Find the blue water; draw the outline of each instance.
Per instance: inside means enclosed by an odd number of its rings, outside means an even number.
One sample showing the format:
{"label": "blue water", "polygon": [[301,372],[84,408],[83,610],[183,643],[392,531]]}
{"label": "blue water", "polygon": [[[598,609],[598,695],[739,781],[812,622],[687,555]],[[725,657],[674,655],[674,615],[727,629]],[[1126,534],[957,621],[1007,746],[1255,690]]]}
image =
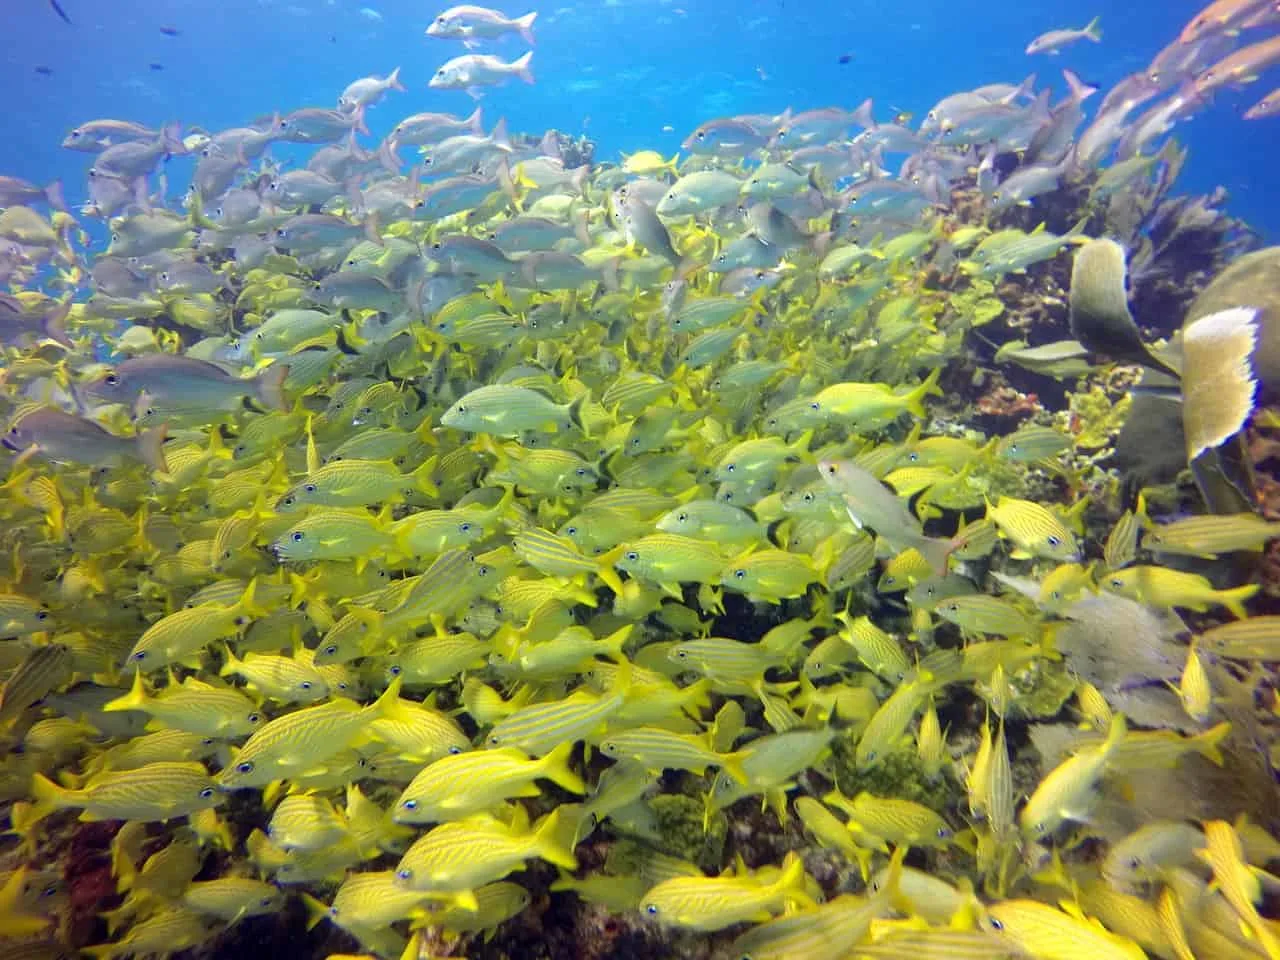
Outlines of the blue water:
{"label": "blue water", "polygon": [[[1059,70],[1065,65],[1104,89],[1148,62],[1203,5],[1204,0],[1134,0],[1126,4],[1084,4],[1028,0],[758,0],[608,0],[504,9],[513,16],[537,8],[536,86],[514,83],[485,95],[486,127],[504,114],[513,130],[585,133],[597,142],[599,159],[647,147],[671,153],[698,122],[712,116],[839,104],[851,107],[870,95],[881,120],[900,108],[921,116],[941,95],[987,83],[1020,80],[1031,71],[1063,88]],[[5,90],[0,172],[42,182],[61,177],[72,203],[84,199],[84,174],[92,158],[58,147],[67,130],[86,120],[107,117],[157,124],[171,120],[215,130],[305,105],[332,106],[347,82],[400,67],[409,92],[391,95],[368,116],[373,136],[383,135],[402,116],[427,109],[469,113],[473,102],[465,92],[427,90],[426,82],[437,66],[463,51],[459,43],[422,35],[437,6],[428,0],[60,0],[75,26],[64,24],[45,0],[1,0],[0,89]],[[1273,171],[1280,152],[1280,120],[1242,121],[1238,115],[1276,85],[1272,75],[1242,92],[1229,92],[1178,131],[1192,153],[1178,190],[1200,194],[1220,184],[1231,192],[1230,212],[1247,220],[1273,242],[1280,237],[1280,191]],[[1057,57],[1028,57],[1022,52],[1029,39],[1050,28],[1082,26],[1096,12],[1102,12],[1103,44],[1081,43]],[[514,35],[493,49],[513,60],[525,47]],[[172,195],[186,185],[189,167],[174,161]],[[162,35],[160,26],[176,27],[179,37]]]}

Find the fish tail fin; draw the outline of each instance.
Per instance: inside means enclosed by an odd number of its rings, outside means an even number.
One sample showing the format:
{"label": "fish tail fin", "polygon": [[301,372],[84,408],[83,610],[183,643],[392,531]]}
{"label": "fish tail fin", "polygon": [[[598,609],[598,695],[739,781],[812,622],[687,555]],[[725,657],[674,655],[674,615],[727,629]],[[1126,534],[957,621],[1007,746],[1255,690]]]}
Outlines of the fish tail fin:
{"label": "fish tail fin", "polygon": [[433,455],[428,458],[411,474],[415,487],[424,494],[430,497],[438,497],[439,491],[433,480],[433,475],[438,463],[438,455]]}
{"label": "fish tail fin", "polygon": [[804,868],[803,859],[793,851],[788,853],[784,859],[781,873],[771,886],[784,900],[789,907],[816,907],[816,904],[806,888],[808,878]]}
{"label": "fish tail fin", "polygon": [[476,106],[472,113],[464,121],[468,126],[475,136],[483,136],[482,116],[482,107]]}
{"label": "fish tail fin", "polygon": [[[1071,98],[1078,104],[1083,102],[1097,92],[1098,88],[1084,82],[1072,71],[1065,68],[1062,72],[1070,91]],[[1064,167],[1070,162],[1070,153],[1062,159]]]}
{"label": "fish tail fin", "polygon": [[1086,38],[1096,43],[1100,42],[1103,34],[1100,25],[1100,16],[1095,16],[1084,29],[1083,33]]}
{"label": "fish tail fin", "polygon": [[225,677],[237,673],[244,662],[237,658],[229,644],[224,644],[225,661],[219,671],[218,676]]}
{"label": "fish tail fin", "polygon": [[745,750],[740,752],[719,754],[717,762],[721,769],[739,783],[745,785],[749,785],[749,778],[743,764],[744,759],[749,755]]}
{"label": "fish tail fin", "polygon": [[75,806],[75,792],[55,783],[39,773],[35,773],[32,777],[30,789],[35,802],[33,813],[40,811],[44,811],[40,819],[50,812]]}
{"label": "fish tail fin", "polygon": [[128,693],[107,702],[102,708],[104,712],[116,712],[140,709],[146,705],[149,699],[146,693],[141,671],[136,671],[132,685]]}
{"label": "fish tail fin", "polygon": [[577,870],[578,864],[572,846],[577,826],[576,822],[566,821],[563,815],[563,807],[556,807],[536,828],[532,837],[539,856],[553,864],[569,870]]}
{"label": "fish tail fin", "polygon": [[599,641],[600,645],[604,650],[605,654],[617,662],[621,662],[625,658],[623,648],[630,635],[633,625],[628,624]]}
{"label": "fish tail fin", "polygon": [[523,40],[531,45],[535,45],[535,39],[532,28],[537,16],[537,12],[533,11],[525,15],[517,18],[513,22],[517,27]]}
{"label": "fish tail fin", "polygon": [[163,449],[163,445],[167,438],[168,429],[167,424],[162,423],[157,427],[140,431],[137,435],[136,440],[139,454],[144,463],[153,470],[162,473],[168,473],[167,462]]}
{"label": "fish tail fin", "polygon": [[1218,599],[1239,619],[1246,619],[1248,615],[1244,607],[1244,602],[1254,596],[1260,588],[1258,584],[1248,584],[1241,587],[1221,592]]}
{"label": "fish tail fin", "polygon": [[1111,755],[1123,740],[1127,732],[1127,724],[1123,713],[1117,712],[1113,715],[1107,736],[1100,749],[1107,755]]}
{"label": "fish tail fin", "polygon": [[381,695],[374,702],[366,708],[373,717],[390,717],[395,715],[400,709],[401,676],[396,676]]}
{"label": "fish tail fin", "polygon": [[45,189],[45,195],[48,202],[51,207],[56,210],[66,212],[67,208],[64,196],[61,180],[53,180]]}
{"label": "fish tail fin", "polygon": [[873,119],[873,102],[872,98],[867,98],[854,110],[851,118],[854,123],[867,129],[875,128],[875,123]]}
{"label": "fish tail fin", "polygon": [[947,539],[928,537],[922,537],[920,541],[913,544],[917,551],[923,556],[930,567],[937,575],[944,576],[947,571],[951,554],[964,544],[957,538]]}
{"label": "fish tail fin", "polygon": [[550,780],[569,792],[581,795],[586,794],[586,786],[583,780],[568,764],[573,751],[574,743],[568,741],[558,746],[542,759],[540,775]]}
{"label": "fish tail fin", "polygon": [[311,930],[329,916],[329,909],[324,903],[304,892],[302,896],[302,901],[307,913],[306,930]]}
{"label": "fish tail fin", "polygon": [[937,386],[942,371],[942,367],[936,367],[918,387],[910,392],[905,398],[908,411],[917,417],[923,418],[928,414],[923,403],[925,397],[932,395],[941,396],[943,391]]}
{"label": "fish tail fin", "polygon": [[589,396],[589,391],[583,391],[568,404],[567,412],[568,421],[585,435],[589,434],[582,418],[582,409]]}
{"label": "fish tail fin", "polygon": [[514,62],[513,67],[517,76],[527,84],[535,84],[535,78],[531,66],[531,62],[533,51],[527,51],[524,55]]}
{"label": "fish tail fin", "polygon": [[386,82],[389,88],[395,90],[402,92],[406,92],[406,88],[400,81],[399,76],[401,67],[397,66],[388,76]]}
{"label": "fish tail fin", "polygon": [[358,132],[365,135],[369,135],[369,130],[365,122],[366,105],[362,103],[358,105],[351,115],[353,136],[354,143],[354,133]]}
{"label": "fish tail fin", "polygon": [[247,616],[257,619],[265,618],[272,612],[267,608],[261,605],[256,596],[258,585],[258,580],[255,576],[249,582],[237,602],[237,607]]}
{"label": "fish tail fin", "polygon": [[175,156],[185,155],[188,151],[181,137],[181,127],[177,121],[164,125],[161,130],[161,138],[168,153]]}
{"label": "fish tail fin", "polygon": [[289,364],[274,364],[255,378],[255,390],[260,401],[268,408],[288,413],[289,408],[283,392],[283,386],[289,372]]}
{"label": "fish tail fin", "polygon": [[1224,763],[1224,758],[1219,748],[1224,739],[1228,736],[1232,728],[1231,723],[1225,721],[1195,737],[1197,743],[1196,748],[1199,753],[1217,766],[1222,767]]}

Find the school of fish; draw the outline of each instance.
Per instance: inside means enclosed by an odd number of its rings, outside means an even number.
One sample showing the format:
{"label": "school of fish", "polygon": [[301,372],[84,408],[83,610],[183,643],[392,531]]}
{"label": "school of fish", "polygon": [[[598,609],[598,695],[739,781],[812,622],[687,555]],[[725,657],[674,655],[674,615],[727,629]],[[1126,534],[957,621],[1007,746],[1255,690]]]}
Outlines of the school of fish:
{"label": "school of fish", "polygon": [[[1273,812],[1117,817],[1135,789],[1252,754],[1272,791],[1277,739],[1265,664],[1280,660],[1280,618],[1258,615],[1258,583],[1220,580],[1216,558],[1259,555],[1280,526],[1251,514],[1162,516],[1141,495],[1128,508],[1074,404],[989,436],[965,424],[968,338],[1007,310],[999,287],[1091,244],[1086,222],[1023,231],[1006,218],[1081,182],[1099,204],[1174,164],[1173,126],[1280,60],[1275,0],[1215,0],[1144,69],[1101,96],[1068,70],[1062,100],[1031,78],[947,95],[919,123],[836,107],[707,120],[671,159],[652,151],[576,166],[566,137],[486,128],[484,111],[406,115],[375,149],[360,146],[368,109],[390,110],[406,88],[398,70],[353,81],[336,99],[216,133],[96,119],[69,132],[63,146],[86,154],[88,202],[70,212],[61,189],[0,176],[0,401],[7,458],[0,500],[0,814],[0,958],[157,956],[209,947],[293,901],[346,948],[383,959],[456,951],[528,911],[571,897],[672,935],[713,935],[736,958],[1280,959],[1280,922],[1265,914],[1280,849]],[[1064,334],[1055,346],[1002,345],[994,364],[1016,363],[1094,397],[1109,365]],[[463,5],[436,16],[423,41],[478,49],[508,33],[532,46],[536,20]],[[468,91],[533,76],[531,51],[513,62],[467,51],[414,83]],[[1098,20],[1032,40],[1029,55],[1102,40]],[[761,817],[773,824],[771,855],[750,844]],[[78,893],[87,855],[106,886]],[[111,829],[72,843],[81,821],[109,821]],[[186,163],[192,178],[176,202],[173,178]],[[1245,115],[1274,115],[1274,92]],[[273,144],[306,162],[273,160]]]}

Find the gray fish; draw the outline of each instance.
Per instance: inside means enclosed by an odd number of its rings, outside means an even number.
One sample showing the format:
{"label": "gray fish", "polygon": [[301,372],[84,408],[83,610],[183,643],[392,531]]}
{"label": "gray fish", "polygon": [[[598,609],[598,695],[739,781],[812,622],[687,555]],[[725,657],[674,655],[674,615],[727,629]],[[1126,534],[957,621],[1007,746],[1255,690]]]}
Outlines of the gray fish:
{"label": "gray fish", "polygon": [[998,185],[991,195],[991,205],[993,210],[1002,210],[1017,205],[1026,205],[1036,197],[1057,190],[1070,165],[1069,155],[1056,164],[1035,164],[1019,168]]}
{"label": "gray fish", "polygon": [[617,288],[616,263],[606,264],[604,269],[589,266],[573,254],[561,251],[549,250],[528,253],[519,260],[520,274],[526,283],[540,290],[559,290],[578,289],[587,284],[604,283],[607,289],[613,290]]}
{"label": "gray fish", "polygon": [[[573,225],[542,217],[528,216],[520,216],[500,222],[489,234],[488,238],[509,254],[525,251],[553,249],[559,242],[575,237],[575,229]],[[494,190],[497,186],[491,181],[486,181]]]}
{"label": "gray fish", "polygon": [[399,80],[400,69],[398,65],[386,78],[380,78],[372,76],[359,79],[348,85],[338,99],[337,106],[340,112],[352,113],[378,103],[389,89],[405,92],[406,88]]}
{"label": "gray fish", "polygon": [[754,231],[749,231],[727,244],[708,266],[709,271],[723,273],[744,268],[767,268],[776,266],[782,257],[784,248],[770,243]]}
{"label": "gray fish", "polygon": [[471,275],[486,281],[513,277],[520,271],[519,263],[508,258],[501,248],[489,241],[464,235],[449,235],[435,242],[423,253],[427,258],[439,264],[449,273]]}
{"label": "gray fish", "polygon": [[437,143],[451,136],[468,133],[478,137],[483,136],[482,111],[478,105],[469,117],[459,118],[451,114],[435,113],[421,113],[412,115],[400,121],[393,129],[391,135],[396,144],[423,145]]}
{"label": "gray fish", "polygon": [[140,257],[158,251],[185,245],[192,235],[190,219],[167,211],[157,211],[119,218],[111,222],[111,242],[107,250],[107,255],[122,257]]}
{"label": "gray fish", "polygon": [[764,132],[742,118],[724,118],[704,122],[681,143],[682,149],[697,154],[715,155],[727,158],[748,156],[767,147],[773,134]]}
{"label": "gray fish", "polygon": [[276,137],[290,142],[305,143],[332,143],[345,137],[353,131],[368,134],[361,109],[350,113],[320,108],[304,108],[292,112],[276,121],[274,130]]}
{"label": "gray fish", "polygon": [[9,450],[20,453],[31,451],[48,460],[59,463],[85,464],[97,467],[112,466],[131,461],[142,461],[155,470],[166,472],[167,468],[162,447],[165,437],[165,427],[141,431],[135,437],[121,437],[109,432],[95,422],[65,412],[53,407],[42,406],[19,414],[0,441]]}
{"label": "gray fish", "polygon": [[106,119],[88,122],[71,130],[61,143],[62,147],[83,152],[100,152],[114,145],[126,142],[155,140],[159,135],[158,130],[130,121],[123,121]]}
{"label": "gray fish", "polygon": [[45,201],[56,210],[65,211],[67,208],[63,197],[61,182],[56,180],[43,188],[18,178],[7,176],[0,176],[0,208],[29,205]]}
{"label": "gray fish", "polygon": [[241,379],[210,363],[180,355],[161,354],[127,359],[97,381],[86,386],[87,392],[106,401],[135,407],[143,400],[161,410],[167,409],[223,411],[239,406],[241,399],[252,395],[268,408],[283,410],[289,409],[281,389],[288,372],[288,365],[274,364],[253,378]]}
{"label": "gray fish", "polygon": [[504,120],[500,120],[488,135],[464,133],[449,137],[430,146],[423,156],[424,169],[431,174],[440,175],[454,173],[471,173],[490,159],[508,155],[513,151]]}
{"label": "gray fish", "polygon": [[368,239],[380,245],[382,241],[372,220],[368,220],[363,224],[358,224],[330,214],[301,214],[290,218],[273,232],[271,238],[275,246],[294,253],[314,252],[326,248],[353,244],[361,239]]}
{"label": "gray fish", "polygon": [[268,182],[266,194],[272,201],[283,207],[292,208],[326,203],[340,195],[344,191],[341,182],[308,169],[288,171],[277,176]]}
{"label": "gray fish", "polygon": [[308,298],[337,309],[374,309],[387,313],[394,313],[404,309],[405,301],[403,294],[387,285],[381,278],[365,273],[350,271],[339,271],[328,275],[314,285],[312,292],[308,294]]}
{"label": "gray fish", "polygon": [[464,89],[474,98],[479,98],[479,87],[502,84],[510,78],[515,77],[528,84],[533,84],[535,80],[531,67],[532,51],[527,51],[524,55],[512,62],[507,62],[496,56],[477,54],[471,54],[453,58],[436,70],[428,83],[429,87],[436,89]]}
{"label": "gray fish", "polygon": [[108,148],[100,153],[92,169],[98,173],[123,179],[132,179],[150,174],[163,157],[185,154],[186,149],[180,137],[177,123],[162,128],[156,139],[150,142],[142,141],[126,142]]}
{"label": "gray fish", "polygon": [[651,253],[664,257],[674,266],[681,267],[682,259],[675,249],[666,227],[656,213],[654,207],[643,198],[640,191],[627,190],[616,193],[617,209],[623,228],[630,239]]}
{"label": "gray fish", "polygon": [[416,219],[441,219],[479,206],[490,196],[502,188],[497,179],[477,174],[467,174],[441,180],[429,185],[422,193],[412,215]]}
{"label": "gray fish", "polygon": [[819,473],[825,483],[843,498],[849,516],[858,528],[870,528],[898,552],[914,547],[924,556],[939,576],[945,575],[950,554],[959,544],[954,542],[925,536],[920,521],[912,514],[905,501],[872,474],[850,461],[822,460],[819,464]]}
{"label": "gray fish", "polygon": [[1101,43],[1102,33],[1099,25],[1100,17],[1096,17],[1082,29],[1058,29],[1049,31],[1033,39],[1024,50],[1029,55],[1044,53],[1055,55],[1063,48],[1084,39],[1097,43]]}

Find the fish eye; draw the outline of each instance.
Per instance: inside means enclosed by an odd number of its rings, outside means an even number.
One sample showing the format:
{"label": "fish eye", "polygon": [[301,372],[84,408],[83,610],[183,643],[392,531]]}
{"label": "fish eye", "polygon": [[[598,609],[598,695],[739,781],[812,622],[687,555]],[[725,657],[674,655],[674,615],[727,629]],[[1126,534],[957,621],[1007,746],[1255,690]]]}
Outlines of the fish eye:
{"label": "fish eye", "polygon": [[263,897],[260,901],[260,906],[264,907],[270,907],[274,901],[272,897]]}
{"label": "fish eye", "polygon": [[299,685],[300,689],[307,691],[311,690],[313,686],[312,681],[302,681]]}
{"label": "fish eye", "polygon": [[388,673],[393,677],[397,677],[401,675],[402,671],[402,667],[398,665],[393,665],[388,668]]}
{"label": "fish eye", "polygon": [[1134,870],[1139,869],[1142,865],[1141,859],[1135,856],[1129,859],[1128,864],[1129,868]]}
{"label": "fish eye", "polygon": [[680,660],[688,660],[688,651],[684,650],[677,650],[674,654],[675,657]]}
{"label": "fish eye", "polygon": [[451,755],[458,755],[463,752],[462,748],[455,745],[448,747],[448,753]]}
{"label": "fish eye", "polygon": [[208,799],[214,795],[214,790],[210,787],[206,787],[199,792],[199,796],[204,799]]}
{"label": "fish eye", "polygon": [[309,493],[315,493],[317,488],[315,484],[309,483],[304,486],[304,492]]}
{"label": "fish eye", "polygon": [[678,522],[684,523],[689,521],[689,515],[685,512],[681,512],[677,517]]}
{"label": "fish eye", "polygon": [[248,774],[252,772],[254,768],[253,763],[247,761],[237,764],[235,770],[241,774]]}
{"label": "fish eye", "polygon": [[135,661],[140,661],[144,659],[147,655],[146,651],[138,651],[132,655],[131,659]]}
{"label": "fish eye", "polygon": [[951,830],[945,826],[939,828],[936,832],[937,837],[940,839],[948,839],[951,835]]}
{"label": "fish eye", "polygon": [[409,869],[399,869],[396,874],[397,878],[404,881],[407,881],[411,879],[413,875],[413,871]]}
{"label": "fish eye", "polygon": [[992,916],[989,920],[992,929],[998,931],[1002,931],[1004,927],[1003,923],[997,919]]}
{"label": "fish eye", "polygon": [[736,469],[736,464],[731,464],[726,465],[726,472],[733,473]]}
{"label": "fish eye", "polygon": [[651,904],[646,905],[645,909],[647,914],[651,916],[655,916],[659,914],[659,909],[657,905],[651,903]]}
{"label": "fish eye", "polygon": [[747,575],[746,569],[740,568],[735,570],[733,574],[734,578],[740,580],[745,579]]}
{"label": "fish eye", "polygon": [[498,735],[491,735],[488,739],[489,744],[492,746],[497,746],[501,744],[502,738]]}
{"label": "fish eye", "polygon": [[878,755],[877,751],[869,751],[866,756],[866,761],[869,763],[875,761]]}
{"label": "fish eye", "polygon": [[202,746],[212,746],[215,742],[214,738],[210,737],[205,737],[207,738],[202,738],[201,742]]}
{"label": "fish eye", "polygon": [[402,807],[406,809],[413,810],[418,807],[418,801],[413,799],[409,799],[402,803]]}
{"label": "fish eye", "polygon": [[282,502],[286,506],[292,506],[296,502],[294,496],[290,495],[284,498]]}
{"label": "fish eye", "polygon": [[49,612],[42,610],[36,612],[35,617],[36,621],[43,622],[49,618]]}
{"label": "fish eye", "polygon": [[111,386],[118,385],[120,381],[119,376],[114,373],[110,373],[104,379],[105,383]]}
{"label": "fish eye", "polygon": [[336,655],[338,649],[336,644],[331,644],[322,651],[325,656],[332,656]]}
{"label": "fish eye", "polygon": [[1050,535],[1045,539],[1049,546],[1054,547],[1060,546],[1062,542],[1058,536],[1054,535]]}
{"label": "fish eye", "polygon": [[625,558],[630,561],[634,562],[639,560],[639,556],[638,552],[634,551],[630,551],[626,553]]}
{"label": "fish eye", "polygon": [[299,531],[293,533],[290,538],[294,543],[298,543],[302,542],[304,538],[304,534]]}
{"label": "fish eye", "polygon": [[[260,714],[255,712],[248,715],[248,722],[251,724],[256,724],[260,722],[261,718]],[[250,767],[252,766],[250,763]]]}

